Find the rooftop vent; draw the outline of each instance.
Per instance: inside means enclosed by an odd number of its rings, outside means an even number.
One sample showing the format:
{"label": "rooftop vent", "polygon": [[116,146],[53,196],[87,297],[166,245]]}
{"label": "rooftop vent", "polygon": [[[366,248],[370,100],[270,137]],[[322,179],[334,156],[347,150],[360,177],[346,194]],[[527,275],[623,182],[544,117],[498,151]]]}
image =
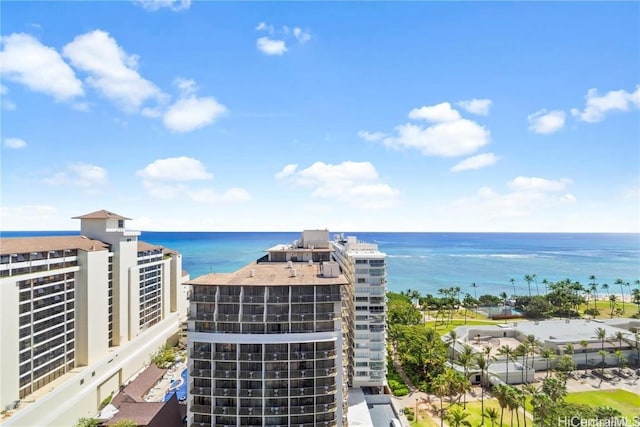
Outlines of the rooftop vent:
{"label": "rooftop vent", "polygon": [[291,269],[292,267],[293,269],[293,263],[292,261],[288,261],[287,264],[287,268]]}
{"label": "rooftop vent", "polygon": [[313,265],[313,260],[309,259],[311,260],[308,260],[308,265],[311,266]]}
{"label": "rooftop vent", "polygon": [[290,277],[296,277],[297,275],[296,269],[292,268],[290,272]]}
{"label": "rooftop vent", "polygon": [[255,277],[255,269],[251,269],[250,272],[250,277],[253,277],[251,278]]}

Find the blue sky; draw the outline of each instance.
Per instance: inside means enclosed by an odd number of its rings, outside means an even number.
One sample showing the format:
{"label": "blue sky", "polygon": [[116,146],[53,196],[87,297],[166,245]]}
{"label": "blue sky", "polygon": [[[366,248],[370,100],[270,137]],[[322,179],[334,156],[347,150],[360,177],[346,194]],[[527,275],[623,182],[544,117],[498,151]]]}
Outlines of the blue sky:
{"label": "blue sky", "polygon": [[640,4],[636,2],[485,2],[197,2],[167,0],[138,2],[1,2],[1,230],[78,229],[74,216],[105,208],[134,219],[128,225],[141,230],[294,231],[309,228],[356,231],[513,231],[640,232]]}

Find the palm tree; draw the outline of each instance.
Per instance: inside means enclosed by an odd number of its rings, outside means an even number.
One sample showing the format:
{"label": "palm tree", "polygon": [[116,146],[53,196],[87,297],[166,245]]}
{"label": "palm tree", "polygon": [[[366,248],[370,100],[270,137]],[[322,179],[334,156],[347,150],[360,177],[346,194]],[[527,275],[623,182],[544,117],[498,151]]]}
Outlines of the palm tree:
{"label": "palm tree", "polygon": [[610,317],[613,317],[614,309],[616,307],[617,297],[615,294],[611,294],[609,297],[610,305],[611,310]]}
{"label": "palm tree", "polygon": [[515,425],[513,424],[514,411],[517,418],[517,423],[519,427],[519,414],[518,410],[520,406],[519,393],[519,389],[514,387],[510,387],[509,394],[508,392],[507,406],[510,410],[511,414],[511,426]]}
{"label": "palm tree", "polygon": [[549,348],[545,348],[542,352],[541,357],[546,360],[546,377],[548,377],[550,373],[550,361],[555,358],[555,353],[553,350]]}
{"label": "palm tree", "polygon": [[596,276],[592,274],[589,278],[590,282],[590,288],[594,295],[594,309],[598,309],[597,308],[596,302],[598,298],[597,287]]}
{"label": "palm tree", "polygon": [[453,361],[455,354],[455,347],[457,339],[457,334],[455,330],[453,330],[449,332],[447,340],[447,345],[450,357],[450,363],[452,363],[453,365]]}
{"label": "palm tree", "polygon": [[522,367],[521,372],[521,383],[525,383],[525,368],[526,364],[525,359],[528,353],[528,347],[526,343],[520,343],[516,348],[513,355],[511,355],[515,358],[519,356],[523,357],[522,358],[521,367]]}
{"label": "palm tree", "polygon": [[595,329],[596,337],[601,340],[601,350],[597,353],[601,355],[602,359],[602,368],[601,372],[604,372],[605,361],[606,353],[604,350],[604,345],[606,338],[606,331],[604,328],[600,327]]}
{"label": "palm tree", "polygon": [[587,340],[582,340],[581,339],[580,344],[583,348],[584,353],[585,357],[585,374],[586,374],[588,366],[588,354],[587,349],[589,345],[589,341]]}
{"label": "palm tree", "polygon": [[549,283],[547,279],[546,278],[542,280],[542,282],[545,287],[545,296],[548,292],[548,287]]}
{"label": "palm tree", "polygon": [[471,286],[474,290],[474,297],[477,301],[477,290],[478,286],[474,281],[471,285]]}
{"label": "palm tree", "polygon": [[481,370],[481,379],[480,383],[481,389],[481,402],[482,424],[484,424],[484,416],[485,418],[484,409],[484,394],[485,378],[488,378],[488,369],[492,359],[496,358],[488,358],[490,357],[483,354],[476,354],[475,363],[476,367]]}
{"label": "palm tree", "polygon": [[528,345],[529,351],[531,355],[531,363],[530,367],[535,370],[534,364],[535,360],[535,356],[536,350],[540,348],[540,342],[536,337],[536,336],[532,334],[528,334],[526,338],[526,344]]}
{"label": "palm tree", "polygon": [[485,416],[487,418],[491,421],[491,427],[495,427],[495,422],[497,421],[499,417],[498,410],[495,408],[487,408],[487,409],[483,411],[483,420]]}
{"label": "palm tree", "polygon": [[625,282],[621,279],[619,278],[615,280],[614,284],[618,285],[620,286],[622,303],[622,311],[624,314],[625,310],[625,305],[624,290]]}
{"label": "palm tree", "polygon": [[619,349],[617,349],[614,353],[614,354],[618,360],[618,368],[621,369],[623,365],[626,361],[626,358],[623,352]]}
{"label": "palm tree", "polygon": [[601,349],[601,350],[598,351],[598,353],[601,357],[602,358],[601,365],[601,374],[605,373],[604,372],[605,363],[605,359],[607,355],[607,353],[606,351]]}
{"label": "palm tree", "polygon": [[440,426],[443,427],[444,423],[443,402],[443,398],[448,395],[449,391],[449,383],[445,375],[446,374],[440,374],[433,380],[432,387],[434,393],[440,400]]}
{"label": "palm tree", "polygon": [[[640,313],[640,288],[634,288],[632,292],[632,302],[636,304],[638,307],[638,313]],[[639,287],[640,285],[640,281],[637,280],[636,283]]]}
{"label": "palm tree", "polygon": [[527,283],[528,287],[529,297],[531,297],[531,285],[530,287],[532,280],[533,282],[533,278],[531,275],[527,274],[524,277],[524,279]]}
{"label": "palm tree", "polygon": [[606,283],[605,283],[601,285],[601,288],[604,289],[607,295],[607,299],[609,296],[609,285]]}
{"label": "palm tree", "polygon": [[513,286],[514,294],[513,294],[515,298],[516,294],[515,279],[512,278],[509,280],[512,286]]}
{"label": "palm tree", "polygon": [[617,340],[618,342],[618,348],[621,349],[622,347],[622,341],[625,339],[624,334],[622,331],[618,331],[612,335],[608,340],[612,342]]}
{"label": "palm tree", "polygon": [[510,390],[510,386],[503,384],[498,384],[494,389],[494,395],[498,402],[501,408],[500,419],[500,426],[504,425],[503,424],[504,409],[508,406],[508,402]]}
{"label": "palm tree", "polygon": [[505,383],[509,383],[508,378],[509,380],[509,358],[513,356],[514,352],[509,346],[505,345],[504,345],[498,348],[498,354],[502,356],[506,356],[506,379]]}
{"label": "palm tree", "polygon": [[[469,367],[473,364],[474,360],[474,351],[472,346],[465,344],[461,353],[459,356],[458,360],[464,371],[464,375],[467,380],[469,377]],[[467,409],[466,408],[466,392],[463,396],[463,408]]]}
{"label": "palm tree", "polygon": [[463,411],[458,407],[451,410],[446,416],[447,421],[450,427],[457,427],[464,426],[471,427],[472,425],[466,418],[470,416],[469,412]]}

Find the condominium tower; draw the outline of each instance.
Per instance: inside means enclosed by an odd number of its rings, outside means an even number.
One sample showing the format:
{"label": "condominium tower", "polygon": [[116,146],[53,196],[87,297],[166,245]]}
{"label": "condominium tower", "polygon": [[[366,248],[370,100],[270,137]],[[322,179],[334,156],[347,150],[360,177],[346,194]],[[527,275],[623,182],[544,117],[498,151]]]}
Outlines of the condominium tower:
{"label": "condominium tower", "polygon": [[[366,283],[367,289],[366,337],[362,336],[359,342],[373,360],[354,369],[354,331],[365,320],[355,322],[354,310],[354,282],[364,277],[350,265],[357,259],[347,252],[333,254],[341,246],[332,245],[327,230],[305,230],[298,241],[269,248],[265,256],[232,273],[203,275],[187,283],[192,286],[188,334],[190,384],[188,403],[188,422],[191,427],[228,426],[346,426],[349,386],[383,386],[384,377],[384,254],[369,252]],[[355,360],[365,361],[364,356]]]}
{"label": "condominium tower", "polygon": [[379,251],[377,244],[358,241],[356,237],[337,234],[332,244],[334,249],[333,256],[338,263],[349,282],[353,286],[354,298],[354,317],[352,321],[354,331],[353,348],[353,361],[351,365],[353,370],[351,381],[352,387],[383,387],[386,383],[386,314],[386,254]]}
{"label": "condominium tower", "polygon": [[302,239],[291,245],[278,245],[269,249],[265,256],[233,273],[204,275],[189,282],[193,290],[188,334],[190,381],[188,404],[189,425],[193,427],[258,425],[315,427],[345,425],[347,398],[348,330],[347,325],[351,316],[345,303],[352,298],[350,286],[336,262],[332,260],[327,231],[303,231]]}
{"label": "condominium tower", "polygon": [[127,218],[104,210],[76,217],[81,223],[80,235],[71,236],[4,238],[0,239],[0,399],[0,407],[11,415],[0,420],[1,425],[74,425],[80,417],[90,417],[96,414],[98,406],[149,361],[150,356],[169,340],[176,336],[187,309],[181,254],[137,240],[141,232],[125,229]]}

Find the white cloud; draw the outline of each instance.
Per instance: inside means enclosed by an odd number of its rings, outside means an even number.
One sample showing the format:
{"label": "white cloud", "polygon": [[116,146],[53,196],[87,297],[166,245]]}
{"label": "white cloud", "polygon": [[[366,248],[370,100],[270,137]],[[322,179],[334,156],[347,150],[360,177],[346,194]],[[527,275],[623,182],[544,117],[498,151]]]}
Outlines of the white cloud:
{"label": "white cloud", "polygon": [[275,175],[276,179],[283,179],[288,177],[292,175],[296,172],[298,165],[296,164],[290,164],[285,166],[282,170]]}
{"label": "white cloud", "polygon": [[358,136],[363,139],[367,141],[379,141],[386,137],[386,134],[379,132],[370,132],[362,130],[358,132]]}
{"label": "white cloud", "polygon": [[173,104],[164,115],[163,120],[166,127],[175,132],[189,132],[212,123],[227,111],[226,107],[219,103],[212,97],[205,97],[201,98],[191,97],[193,98],[181,99]]}
{"label": "white cloud", "polygon": [[187,97],[195,94],[198,89],[196,83],[193,79],[178,78],[174,80],[174,83],[178,88],[182,97]]}
{"label": "white cloud", "polygon": [[293,28],[293,33],[296,38],[299,42],[299,43],[303,44],[307,42],[311,39],[311,35],[310,32],[303,30],[298,27]]}
{"label": "white cloud", "polygon": [[86,188],[94,190],[96,186],[104,184],[107,179],[107,171],[102,167],[90,164],[78,162],[80,163],[70,163],[64,171],[58,172],[42,181],[46,184],[58,186],[73,186]]}
{"label": "white cloud", "polygon": [[191,0],[134,0],[134,2],[140,5],[146,9],[152,11],[156,11],[163,8],[168,8],[174,11],[179,11],[189,9],[191,4]]}
{"label": "white cloud", "polygon": [[467,216],[472,215],[479,220],[492,219],[525,217],[535,214],[539,214],[545,210],[564,205],[574,204],[577,200],[571,193],[559,194],[555,193],[562,192],[571,181],[564,179],[554,181],[535,177],[518,177],[507,184],[512,191],[501,194],[488,187],[482,187],[472,196],[456,200],[453,207],[462,212]]}
{"label": "white cloud", "polygon": [[441,123],[425,128],[421,126],[410,124],[396,126],[397,136],[384,139],[384,144],[395,149],[410,148],[418,149],[423,155],[431,156],[452,157],[466,155],[473,153],[490,142],[490,133],[482,126],[465,118],[453,121]]}
{"label": "white cloud", "polygon": [[184,196],[197,203],[231,203],[244,202],[251,199],[249,192],[244,189],[235,187],[224,191],[218,191],[208,186],[201,188],[194,187],[194,181],[211,181],[214,177],[198,159],[183,156],[179,157],[155,160],[137,173],[143,180],[143,185],[149,195],[155,198],[169,200],[180,196]]}
{"label": "white cloud", "polygon": [[8,90],[7,87],[1,84],[0,85],[0,95],[4,95],[3,96],[8,94]]}
{"label": "white cloud", "polygon": [[268,37],[261,37],[256,41],[256,45],[258,49],[267,55],[281,55],[288,51],[284,40],[280,40],[272,39]]}
{"label": "white cloud", "polygon": [[255,30],[258,31],[265,31],[269,33],[269,34],[273,34],[274,33],[274,29],[273,25],[268,24],[265,22],[261,22],[256,26]]}
{"label": "white cloud", "polygon": [[23,139],[17,138],[5,138],[4,141],[4,147],[14,149],[20,149],[24,148],[28,145],[27,144]]}
{"label": "white cloud", "polygon": [[88,73],[87,83],[94,87],[106,97],[113,101],[126,111],[131,112],[137,111],[144,102],[152,98],[160,100],[163,96],[159,89],[152,83],[144,78],[137,72],[138,56],[127,54],[108,33],[101,30],[97,30],[78,36],[62,49],[65,57],[69,58],[73,66]]}
{"label": "white cloud", "polygon": [[542,109],[528,116],[529,130],[541,134],[548,134],[553,133],[563,128],[565,124],[565,120],[566,116],[564,112],[559,110],[549,111]]}
{"label": "white cloud", "polygon": [[409,119],[420,119],[438,123],[441,122],[449,122],[461,119],[459,112],[452,108],[450,102],[445,102],[431,106],[424,106],[419,108],[415,108],[409,112]]}
{"label": "white cloud", "polygon": [[451,168],[451,172],[458,172],[468,170],[475,170],[494,165],[499,159],[495,154],[491,153],[485,153],[470,157],[463,160]]}
{"label": "white cloud", "polygon": [[146,180],[174,182],[179,181],[210,180],[213,179],[213,175],[207,171],[205,166],[198,160],[190,157],[183,156],[156,160],[137,172],[137,175]]}
{"label": "white cloud", "polygon": [[469,100],[459,101],[457,104],[468,112],[474,114],[481,115],[485,116],[489,114],[489,110],[493,102],[489,99],[477,99],[473,98],[475,99]]}
{"label": "white cloud", "polygon": [[532,191],[555,192],[563,191],[572,182],[570,179],[564,178],[557,180],[553,180],[537,177],[529,177],[519,176],[508,183],[509,188],[519,191]]}
{"label": "white cloud", "polygon": [[588,90],[586,97],[586,104],[583,112],[575,108],[571,110],[572,115],[576,116],[580,120],[591,123],[598,122],[604,119],[606,114],[611,111],[627,111],[632,108],[640,108],[640,84],[633,93],[623,90],[609,91],[604,95],[599,95],[597,89],[593,88]]}
{"label": "white cloud", "polygon": [[30,35],[22,33],[16,33],[0,38],[5,50],[0,52],[0,73],[9,80],[17,82],[26,86],[31,90],[47,94],[59,101],[66,101],[84,95],[82,84],[76,77],[71,67],[65,62],[57,51],[40,43],[37,39]]}
{"label": "white cloud", "polygon": [[335,165],[316,162],[306,169],[298,170],[296,165],[287,165],[275,176],[296,187],[310,189],[312,197],[332,199],[357,207],[374,209],[388,207],[398,203],[399,191],[380,181],[378,174],[374,166],[368,162],[358,162],[346,161]]}

